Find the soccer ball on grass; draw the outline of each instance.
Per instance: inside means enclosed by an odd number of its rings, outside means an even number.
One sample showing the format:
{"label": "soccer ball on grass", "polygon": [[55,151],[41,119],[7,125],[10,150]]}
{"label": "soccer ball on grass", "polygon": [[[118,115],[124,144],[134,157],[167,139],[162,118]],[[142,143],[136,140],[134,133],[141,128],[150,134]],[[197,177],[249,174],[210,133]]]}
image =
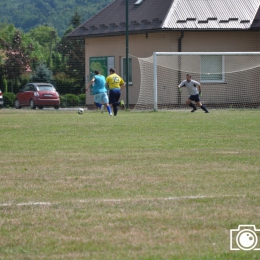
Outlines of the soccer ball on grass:
{"label": "soccer ball on grass", "polygon": [[82,115],[84,113],[84,109],[82,108],[78,108],[78,114]]}

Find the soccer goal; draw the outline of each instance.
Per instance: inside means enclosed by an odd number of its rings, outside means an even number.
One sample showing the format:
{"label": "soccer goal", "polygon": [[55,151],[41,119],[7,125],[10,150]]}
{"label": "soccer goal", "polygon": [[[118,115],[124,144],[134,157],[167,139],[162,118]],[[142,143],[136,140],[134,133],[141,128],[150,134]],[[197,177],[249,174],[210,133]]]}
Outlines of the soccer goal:
{"label": "soccer goal", "polygon": [[192,78],[201,83],[202,91],[201,101],[209,108],[259,108],[260,102],[260,52],[226,52],[222,53],[218,52],[155,52],[152,57],[144,58],[138,58],[141,74],[140,92],[135,109],[138,110],[178,109],[191,109],[184,104],[189,96],[184,87],[181,93],[178,90],[178,86],[182,81],[186,79],[186,74],[191,74]]}

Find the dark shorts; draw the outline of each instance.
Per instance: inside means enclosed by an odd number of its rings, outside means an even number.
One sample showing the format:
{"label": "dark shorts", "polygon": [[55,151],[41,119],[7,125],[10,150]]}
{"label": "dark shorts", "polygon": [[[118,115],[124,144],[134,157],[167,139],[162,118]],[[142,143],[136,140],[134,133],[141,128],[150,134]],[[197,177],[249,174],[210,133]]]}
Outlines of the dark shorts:
{"label": "dark shorts", "polygon": [[195,95],[192,95],[188,98],[192,101],[199,102],[200,101],[199,94]]}
{"label": "dark shorts", "polygon": [[112,104],[119,101],[121,93],[121,90],[118,88],[114,88],[116,89],[110,89],[109,94],[109,104]]}

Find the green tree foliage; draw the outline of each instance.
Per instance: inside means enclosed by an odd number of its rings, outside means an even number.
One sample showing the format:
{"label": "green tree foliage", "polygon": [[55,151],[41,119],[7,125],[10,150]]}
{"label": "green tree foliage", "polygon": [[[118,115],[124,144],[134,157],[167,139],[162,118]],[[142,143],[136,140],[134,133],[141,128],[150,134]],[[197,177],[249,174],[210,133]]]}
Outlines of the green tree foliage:
{"label": "green tree foliage", "polygon": [[[58,46],[58,50],[59,52],[62,56],[63,67],[63,71],[70,77],[74,79],[75,79],[75,83],[74,88],[77,88],[76,92],[81,90],[82,87],[84,87],[85,79],[85,51],[84,40],[74,39],[68,38],[66,35],[73,30],[73,26],[70,26],[62,38]],[[75,23],[74,26],[78,26]],[[71,22],[72,20],[73,22],[73,16],[72,18]],[[75,17],[76,13],[74,16]]]}
{"label": "green tree foliage", "polygon": [[52,75],[53,75],[52,71],[50,69],[49,70],[45,64],[39,64],[37,68],[35,70],[31,77],[31,81],[36,82],[46,82],[50,83],[53,79]]}
{"label": "green tree foliage", "polygon": [[54,55],[54,59],[58,54],[55,55],[56,47],[57,44],[60,40],[55,29],[53,27],[45,26],[39,26],[37,27],[32,29],[27,33],[25,34],[26,38],[26,39],[30,39],[33,44],[34,48],[33,55],[37,56],[38,60],[43,63],[45,63],[51,66],[53,57]]}
{"label": "green tree foliage", "polygon": [[77,9],[72,17],[69,25],[72,25],[73,28],[76,28],[80,25],[81,21],[81,16],[79,15]]}
{"label": "green tree foliage", "polygon": [[11,44],[17,30],[18,30],[13,24],[1,23],[0,24],[0,38],[5,41]]}
{"label": "green tree foliage", "polygon": [[0,16],[2,22],[10,23],[14,24],[15,27],[20,28],[25,32],[28,32],[32,29],[41,25],[47,25],[56,28],[59,36],[61,36],[70,24],[70,19],[73,15],[76,9],[79,15],[84,22],[101,10],[110,3],[115,0],[101,0],[97,1],[91,0],[21,0],[9,0],[7,1],[0,1]]}
{"label": "green tree foliage", "polygon": [[85,81],[85,51],[84,40],[82,40],[68,39],[67,37],[65,38],[66,44],[63,50],[62,54],[65,55],[65,60],[67,67],[66,65],[68,75],[69,75],[74,78],[77,79],[78,84],[82,85]]}

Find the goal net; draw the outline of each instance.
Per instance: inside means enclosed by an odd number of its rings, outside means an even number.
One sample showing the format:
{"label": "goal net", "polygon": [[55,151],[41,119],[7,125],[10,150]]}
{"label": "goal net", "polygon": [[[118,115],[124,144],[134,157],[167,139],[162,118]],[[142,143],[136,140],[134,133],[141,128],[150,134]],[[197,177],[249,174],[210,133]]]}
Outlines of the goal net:
{"label": "goal net", "polygon": [[191,74],[192,78],[201,83],[202,91],[201,102],[209,108],[259,108],[260,102],[260,52],[251,52],[247,53],[243,52],[228,52],[230,53],[210,52],[192,53],[187,52],[183,53],[177,52],[169,53],[158,52],[147,58],[138,58],[141,74],[140,92],[135,109],[140,110],[175,109],[191,109],[185,103],[189,95],[184,87],[180,93],[178,90],[178,86],[182,81],[186,79],[186,74]]}

